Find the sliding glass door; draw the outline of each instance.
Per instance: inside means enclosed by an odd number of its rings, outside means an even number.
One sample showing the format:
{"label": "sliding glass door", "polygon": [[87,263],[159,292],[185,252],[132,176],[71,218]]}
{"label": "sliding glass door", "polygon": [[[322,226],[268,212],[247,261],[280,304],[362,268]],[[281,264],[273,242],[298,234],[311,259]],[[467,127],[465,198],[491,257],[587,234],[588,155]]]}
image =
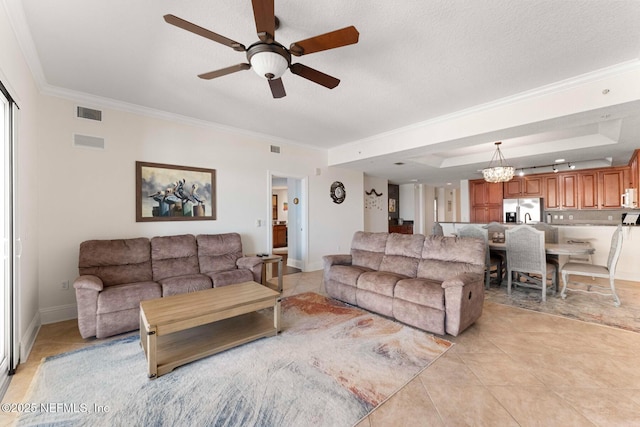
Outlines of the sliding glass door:
{"label": "sliding glass door", "polygon": [[0,263],[0,279],[2,286],[0,294],[0,397],[8,384],[8,378],[15,366],[13,358],[14,292],[13,267],[14,263],[13,210],[13,152],[14,124],[17,107],[0,81],[0,222],[0,231],[2,235],[2,259]]}

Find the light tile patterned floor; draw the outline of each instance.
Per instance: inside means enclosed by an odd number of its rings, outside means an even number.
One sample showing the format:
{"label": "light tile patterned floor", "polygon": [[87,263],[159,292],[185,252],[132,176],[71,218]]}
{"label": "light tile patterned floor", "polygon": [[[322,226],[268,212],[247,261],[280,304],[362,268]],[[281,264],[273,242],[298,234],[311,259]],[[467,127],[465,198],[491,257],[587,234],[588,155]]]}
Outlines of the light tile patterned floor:
{"label": "light tile patterned floor", "polygon": [[[546,314],[485,302],[483,315],[476,324],[458,337],[444,337],[455,343],[454,347],[360,423],[357,427],[398,426],[530,426],[625,426],[638,425],[640,414],[640,334]],[[42,326],[29,359],[20,365],[2,402],[21,402],[43,357],[102,342],[98,340],[83,340],[78,334],[76,320]],[[284,276],[284,296],[311,291],[322,293],[322,271]],[[10,425],[14,419],[6,414],[0,414],[0,425]],[[619,286],[639,289],[640,282],[620,282]]]}

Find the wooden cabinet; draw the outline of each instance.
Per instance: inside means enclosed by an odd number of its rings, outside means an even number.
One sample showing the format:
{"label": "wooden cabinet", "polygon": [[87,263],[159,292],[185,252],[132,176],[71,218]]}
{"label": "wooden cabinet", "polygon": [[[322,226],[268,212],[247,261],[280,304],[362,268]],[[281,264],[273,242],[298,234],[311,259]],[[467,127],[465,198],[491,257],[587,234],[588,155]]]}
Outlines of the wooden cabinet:
{"label": "wooden cabinet", "polygon": [[409,234],[413,234],[413,224],[405,224],[401,225],[389,225],[389,233]]}
{"label": "wooden cabinet", "polygon": [[629,173],[627,168],[611,168],[611,169],[582,172],[578,174],[579,178],[579,209],[613,209],[621,207],[621,196],[625,188],[626,177]]}
{"label": "wooden cabinet", "polygon": [[592,171],[590,172],[579,172],[578,177],[579,188],[578,207],[580,209],[598,209],[598,175],[597,171]]}
{"label": "wooden cabinet", "polygon": [[620,208],[621,206],[621,196],[624,192],[626,179],[625,181],[625,169],[616,169],[618,170],[602,171],[598,172],[599,186],[599,208],[603,209]]}
{"label": "wooden cabinet", "polygon": [[558,209],[561,205],[559,187],[559,176],[555,175],[543,176],[543,190],[544,204],[546,209]]}
{"label": "wooden cabinet", "polygon": [[503,222],[502,215],[503,183],[489,183],[483,180],[472,180],[470,183],[471,207],[470,216],[470,221],[478,223],[486,223],[494,221]]}
{"label": "wooden cabinet", "polygon": [[507,182],[503,183],[503,197],[506,198],[533,197],[543,197],[543,192],[544,184],[542,176],[529,176],[523,177],[514,178]]}
{"label": "wooden cabinet", "polygon": [[273,225],[273,248],[287,247],[287,225]]}
{"label": "wooden cabinet", "polygon": [[558,175],[558,199],[561,209],[578,209],[578,177],[577,173],[563,173]]}
{"label": "wooden cabinet", "polygon": [[629,163],[630,175],[628,182],[629,182],[629,188],[633,188],[639,191],[640,187],[640,150],[635,150],[631,158]]}

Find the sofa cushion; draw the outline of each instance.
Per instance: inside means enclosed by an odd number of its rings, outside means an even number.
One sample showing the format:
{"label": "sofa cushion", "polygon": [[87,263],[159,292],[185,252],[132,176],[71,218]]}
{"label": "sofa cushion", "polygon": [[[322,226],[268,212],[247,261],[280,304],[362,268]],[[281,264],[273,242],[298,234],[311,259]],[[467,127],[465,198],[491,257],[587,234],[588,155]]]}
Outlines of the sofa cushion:
{"label": "sofa cushion", "polygon": [[208,276],[211,277],[213,283],[213,287],[219,287],[234,284],[241,283],[254,280],[253,274],[250,270],[242,269],[234,269],[236,270],[220,271],[208,273]]}
{"label": "sofa cushion", "polygon": [[388,233],[376,233],[359,231],[354,234],[351,245],[352,265],[366,267],[373,270],[378,270],[385,250],[387,239],[389,235]]}
{"label": "sofa cushion", "polygon": [[388,255],[384,255],[380,267],[380,271],[390,272],[402,275],[405,277],[416,277],[418,265],[420,260],[417,258],[413,258],[404,256]]}
{"label": "sofa cushion", "polygon": [[385,255],[394,255],[415,258],[420,258],[421,256],[424,244],[425,236],[420,234],[401,234],[393,233],[389,235],[385,248]]}
{"label": "sofa cushion", "polygon": [[355,287],[357,286],[357,281],[359,276],[365,272],[369,272],[373,269],[358,266],[336,265],[331,266],[331,267],[327,277],[328,280],[330,280],[347,285]]}
{"label": "sofa cushion", "polygon": [[172,295],[182,294],[192,292],[208,289],[212,287],[212,282],[209,276],[200,274],[192,274],[183,276],[160,279],[158,282],[162,287],[162,296],[164,297]]}
{"label": "sofa cushion", "polygon": [[158,281],[165,278],[196,274],[200,273],[198,259],[197,246],[195,236],[188,234],[184,235],[168,236],[155,237],[151,239],[151,254],[152,262],[153,280]]}
{"label": "sofa cushion", "polygon": [[378,294],[393,297],[394,293],[394,288],[397,282],[402,279],[406,279],[407,277],[399,274],[388,272],[379,272],[373,271],[364,273],[357,279],[357,288],[369,291]]}
{"label": "sofa cushion", "polygon": [[225,233],[227,234],[209,235],[199,235],[196,237],[198,250],[198,259],[201,273],[206,273],[231,270],[237,268],[237,260],[243,256],[241,238],[238,233]]}
{"label": "sofa cushion", "polygon": [[121,285],[116,285],[108,287],[98,294],[97,309],[97,314],[115,312],[134,308],[138,309],[141,301],[162,297],[161,287],[158,283],[149,281],[150,282],[140,282]]}
{"label": "sofa cushion", "polygon": [[426,236],[422,253],[422,259],[418,265],[417,277],[439,281],[443,281],[462,273],[476,273],[483,274],[485,266],[485,259],[486,243],[480,239],[470,238],[461,238],[446,236]]}
{"label": "sofa cushion", "polygon": [[102,279],[104,286],[118,285],[152,280],[150,241],[146,238],[135,238],[133,239],[101,240],[91,240],[80,243],[79,251],[79,275],[96,275]]}
{"label": "sofa cushion", "polygon": [[406,301],[423,306],[427,306],[441,310],[445,310],[444,290],[441,285],[441,282],[425,279],[419,279],[406,279],[398,281],[394,290],[394,298]]}

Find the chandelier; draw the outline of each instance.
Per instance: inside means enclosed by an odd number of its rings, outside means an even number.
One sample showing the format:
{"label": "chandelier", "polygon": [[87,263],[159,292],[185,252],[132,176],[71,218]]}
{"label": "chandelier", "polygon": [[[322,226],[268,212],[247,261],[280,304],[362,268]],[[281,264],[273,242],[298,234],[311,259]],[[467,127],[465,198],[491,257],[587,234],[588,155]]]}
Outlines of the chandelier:
{"label": "chandelier", "polygon": [[483,176],[485,181],[493,183],[506,182],[512,179],[515,171],[514,167],[505,165],[505,160],[500,150],[501,142],[495,142],[496,150],[487,168],[482,169]]}

